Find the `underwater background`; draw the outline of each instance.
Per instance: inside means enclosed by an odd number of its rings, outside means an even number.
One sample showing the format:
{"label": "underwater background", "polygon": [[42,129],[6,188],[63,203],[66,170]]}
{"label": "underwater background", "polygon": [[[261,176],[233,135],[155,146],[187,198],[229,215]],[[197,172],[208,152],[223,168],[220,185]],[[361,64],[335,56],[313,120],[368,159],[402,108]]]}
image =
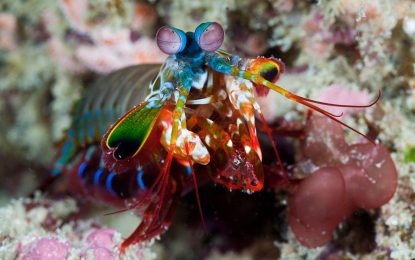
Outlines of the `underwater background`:
{"label": "underwater background", "polygon": [[[142,1],[136,0],[0,0],[0,259],[292,259],[415,259],[415,253],[415,136],[415,3],[410,0],[333,0],[329,1],[259,0],[213,0],[205,1],[165,0]],[[338,226],[331,241],[324,246],[313,248],[304,247],[296,238],[289,226],[287,218],[287,190],[268,188],[253,194],[231,191],[218,185],[200,185],[199,190],[203,210],[210,229],[203,229],[194,192],[190,191],[181,198],[170,229],[158,239],[129,247],[121,257],[118,246],[135,228],[140,218],[129,212],[105,216],[115,210],[99,202],[84,200],[68,192],[65,182],[55,184],[52,192],[33,192],[50,177],[51,165],[73,119],[74,106],[98,77],[130,65],[165,62],[167,55],[160,51],[154,38],[159,26],[168,24],[186,31],[193,31],[201,22],[216,21],[225,29],[225,40],[222,48],[241,57],[273,56],[285,62],[285,71],[278,83],[296,94],[327,102],[365,104],[373,100],[380,91],[383,95],[374,107],[356,110],[332,108],[331,113],[343,113],[342,120],[357,130],[374,137],[387,148],[397,170],[398,180],[396,191],[388,203],[377,209],[358,210]],[[294,122],[303,125],[307,117],[307,108],[271,92],[266,96],[256,96],[269,125]],[[301,156],[320,152],[304,148],[301,142],[289,137],[278,137],[283,160],[296,169],[307,168],[307,162],[299,160]],[[346,129],[344,139],[355,144],[361,137]],[[333,140],[323,136],[321,142]]]}

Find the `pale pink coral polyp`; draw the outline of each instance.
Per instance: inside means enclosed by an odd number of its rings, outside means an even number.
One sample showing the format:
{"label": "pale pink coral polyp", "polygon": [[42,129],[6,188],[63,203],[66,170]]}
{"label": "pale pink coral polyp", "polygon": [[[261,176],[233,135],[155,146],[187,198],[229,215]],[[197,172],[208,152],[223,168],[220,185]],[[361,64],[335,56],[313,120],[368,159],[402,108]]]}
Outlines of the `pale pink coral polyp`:
{"label": "pale pink coral polyp", "polygon": [[55,238],[42,238],[24,247],[23,248],[22,260],[60,260],[65,259],[69,254],[70,246],[66,243],[61,242]]}
{"label": "pale pink coral polyp", "polygon": [[[167,56],[159,50],[155,41],[142,35],[137,41],[131,41],[130,36],[131,31],[129,27],[115,28],[104,21],[99,23],[93,24],[88,22],[87,15],[89,9],[89,1],[83,0],[60,0],[60,5],[61,9],[65,15],[73,29],[78,33],[82,34],[90,38],[93,44],[80,44],[76,47],[75,54],[75,58],[84,66],[93,71],[100,73],[107,73],[127,66],[145,63],[160,63],[164,62]],[[134,17],[133,22],[140,24],[144,21],[138,17]],[[148,14],[140,11],[135,15],[152,16],[156,13]],[[136,24],[137,29],[141,26]]]}
{"label": "pale pink coral polyp", "polygon": [[[116,258],[114,253],[110,250],[106,248],[100,247],[96,247],[98,248],[92,248],[87,250],[87,252],[91,252],[93,256],[93,259],[98,260],[115,260]],[[86,254],[84,255],[88,255],[90,254]]]}
{"label": "pale pink coral polyp", "polygon": [[90,233],[87,238],[87,242],[90,247],[101,247],[109,249],[112,249],[113,245],[113,237],[115,232],[111,229],[101,228],[103,229],[98,229]]}
{"label": "pale pink coral polyp", "polygon": [[[361,105],[368,104],[371,102],[369,94],[366,92],[358,90],[350,90],[339,84],[334,84],[324,89],[320,95],[318,99],[319,101],[326,102],[341,104],[350,104]],[[355,112],[361,111],[362,109],[357,108],[337,107],[333,107],[321,105],[317,105],[326,110],[335,114],[339,114],[343,113],[343,116],[345,116]]]}
{"label": "pale pink coral polyp", "polygon": [[0,13],[0,49],[11,50],[12,50],[16,48],[16,39],[15,39],[17,27],[17,18],[12,14],[4,13]]}
{"label": "pale pink coral polyp", "polygon": [[103,39],[101,44],[93,46],[89,45],[81,45],[76,51],[76,56],[85,66],[94,71],[101,73],[107,73],[123,67],[144,63],[152,63],[163,62],[167,56],[160,51],[155,42],[155,41],[144,37],[133,43],[131,43],[128,38],[123,42],[116,41],[109,38]]}

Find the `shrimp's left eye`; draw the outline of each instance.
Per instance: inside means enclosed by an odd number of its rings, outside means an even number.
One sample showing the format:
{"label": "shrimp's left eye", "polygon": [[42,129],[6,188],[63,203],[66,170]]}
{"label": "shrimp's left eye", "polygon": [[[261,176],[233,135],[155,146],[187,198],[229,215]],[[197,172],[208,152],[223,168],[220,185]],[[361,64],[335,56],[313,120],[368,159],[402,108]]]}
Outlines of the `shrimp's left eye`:
{"label": "shrimp's left eye", "polygon": [[213,52],[219,49],[223,42],[224,38],[224,31],[221,25],[215,22],[208,22],[200,25],[196,28],[195,33],[195,37],[196,41],[202,50],[203,50],[207,52]]}

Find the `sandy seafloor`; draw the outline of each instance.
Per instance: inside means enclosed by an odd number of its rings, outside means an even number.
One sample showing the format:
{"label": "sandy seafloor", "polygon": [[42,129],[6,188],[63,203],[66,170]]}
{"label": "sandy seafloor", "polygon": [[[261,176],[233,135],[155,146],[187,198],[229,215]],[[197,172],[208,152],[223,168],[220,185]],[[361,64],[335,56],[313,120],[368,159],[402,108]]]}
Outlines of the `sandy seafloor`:
{"label": "sandy seafloor", "polygon": [[[65,185],[59,186],[57,196],[37,193],[31,200],[27,197],[47,176],[56,147],[72,120],[72,108],[95,78],[123,67],[135,64],[164,62],[166,56],[160,52],[154,40],[155,32],[160,25],[169,24],[187,31],[206,21],[215,21],[222,24],[226,32],[223,48],[242,57],[273,56],[285,61],[286,71],[279,83],[300,95],[335,102],[370,100],[380,89],[382,96],[376,107],[345,115],[342,120],[364,133],[376,129],[378,141],[388,148],[398,171],[398,184],[396,192],[391,201],[379,209],[358,212],[338,227],[331,242],[313,250],[299,244],[287,226],[286,193],[270,190],[252,196],[230,192],[219,187],[201,188],[201,195],[210,197],[212,203],[207,206],[207,217],[215,218],[216,210],[223,214],[211,234],[205,234],[200,225],[193,193],[186,195],[181,202],[171,229],[159,239],[127,249],[123,259],[415,259],[415,203],[415,2],[408,0],[384,0],[372,1],[358,0],[306,1],[282,0],[222,0],[196,1],[174,0],[147,1],[85,0],[1,0],[0,8],[0,259],[118,259],[118,243],[134,229],[139,219],[131,214],[104,215],[112,210],[95,202],[86,206],[95,208],[86,214],[80,212],[86,203],[65,192]],[[281,119],[302,121],[306,109],[271,93],[269,97],[258,100],[269,123]],[[354,143],[358,137],[346,130],[346,140]]]}

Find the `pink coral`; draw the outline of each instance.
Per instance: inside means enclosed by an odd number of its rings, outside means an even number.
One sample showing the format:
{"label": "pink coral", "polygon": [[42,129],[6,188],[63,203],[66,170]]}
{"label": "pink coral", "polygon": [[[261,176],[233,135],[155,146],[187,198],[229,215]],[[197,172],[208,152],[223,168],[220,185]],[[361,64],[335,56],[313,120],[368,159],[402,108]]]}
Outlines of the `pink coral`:
{"label": "pink coral", "polygon": [[113,229],[103,228],[95,230],[89,234],[87,238],[87,242],[90,247],[101,247],[105,248],[110,249],[113,247],[113,237],[115,232]]}
{"label": "pink coral", "polygon": [[92,254],[94,257],[94,259],[105,260],[115,259],[115,254],[114,249],[116,246],[113,241],[115,232],[113,229],[101,228],[102,229],[97,229],[93,231],[88,235],[86,239],[87,243],[87,247],[83,254],[84,255],[88,255]]}
{"label": "pink coral", "polygon": [[68,244],[60,241],[55,238],[41,238],[23,247],[22,252],[22,260],[57,260],[66,259],[69,253],[70,248]]}
{"label": "pink coral", "polygon": [[[318,100],[324,102],[336,103],[341,104],[362,105],[370,103],[370,97],[368,93],[363,91],[357,90],[350,90],[343,86],[344,85],[334,84],[324,89],[320,95]],[[359,109],[354,108],[338,107],[319,105],[319,106],[328,111],[335,114],[339,114],[343,113],[344,116],[351,113],[355,111],[359,111]]]}
{"label": "pink coral", "polygon": [[[119,247],[122,241],[121,234],[114,229],[106,228],[102,228],[96,223],[89,220],[86,221],[76,218],[79,209],[72,199],[62,200],[57,199],[53,200],[41,198],[20,200],[12,203],[11,207],[3,208],[1,213],[5,223],[10,223],[10,227],[2,230],[4,237],[8,237],[3,241],[3,247],[8,249],[15,248],[9,252],[9,256],[14,256],[18,259],[30,260],[86,259],[92,259],[107,260],[119,258]],[[147,244],[128,247],[125,253],[126,259],[151,259],[152,253]]]}
{"label": "pink coral", "polygon": [[59,2],[60,8],[66,17],[72,27],[81,32],[85,32],[89,30],[92,25],[87,22],[87,17],[89,9],[88,7],[89,3],[88,0],[60,0]]}
{"label": "pink coral", "polygon": [[308,54],[314,58],[319,59],[327,59],[331,54],[332,49],[334,44],[352,45],[355,41],[356,35],[357,33],[355,29],[347,28],[340,29],[338,28],[334,29],[324,23],[323,16],[320,11],[315,11],[313,15],[311,15],[309,19],[305,21],[303,27],[306,34],[306,37],[303,38],[303,48]]}
{"label": "pink coral", "polygon": [[157,13],[154,7],[148,4],[149,3],[139,2],[134,5],[134,15],[131,22],[131,27],[135,30],[140,30],[138,31],[147,30],[153,27],[157,21]]}
{"label": "pink coral", "polygon": [[17,20],[15,16],[11,14],[5,13],[0,13],[0,49],[12,50],[16,47],[16,43],[15,39],[17,26]]}
{"label": "pink coral", "polygon": [[[91,8],[88,0],[60,0],[60,6],[74,31],[90,41],[86,43],[82,42],[76,47],[74,60],[78,61],[84,66],[93,71],[101,73],[107,73],[123,67],[144,63],[161,63],[166,59],[166,55],[160,51],[153,39],[142,35],[135,30],[146,30],[155,23],[157,17],[156,12],[152,7],[147,4],[138,3],[134,5],[134,15],[131,20],[129,26],[115,28],[109,22],[102,18],[99,22],[93,23],[89,22],[87,15]],[[72,68],[68,58],[56,58],[60,61]],[[133,38],[132,34],[137,34]]]}
{"label": "pink coral", "polygon": [[86,67],[82,64],[81,64],[79,60],[69,54],[65,48],[64,43],[59,39],[55,37],[51,37],[47,42],[47,46],[49,55],[56,63],[60,65],[68,71],[76,74],[80,74],[85,72],[86,71]]}
{"label": "pink coral", "polygon": [[125,31],[117,32],[106,32],[107,38],[101,37],[97,39],[98,45],[82,45],[77,48],[76,52],[76,56],[85,66],[94,71],[102,73],[107,73],[120,68],[141,63],[160,63],[164,61],[167,56],[159,50],[154,40],[144,37],[135,42],[130,42],[129,36]]}
{"label": "pink coral", "polygon": [[88,252],[91,252],[93,256],[93,259],[100,260],[115,260],[115,254],[110,250],[105,248],[99,247],[97,248],[88,249]]}
{"label": "pink coral", "polygon": [[295,6],[295,1],[293,0],[278,0],[273,2],[273,7],[279,11],[282,12],[291,12]]}

